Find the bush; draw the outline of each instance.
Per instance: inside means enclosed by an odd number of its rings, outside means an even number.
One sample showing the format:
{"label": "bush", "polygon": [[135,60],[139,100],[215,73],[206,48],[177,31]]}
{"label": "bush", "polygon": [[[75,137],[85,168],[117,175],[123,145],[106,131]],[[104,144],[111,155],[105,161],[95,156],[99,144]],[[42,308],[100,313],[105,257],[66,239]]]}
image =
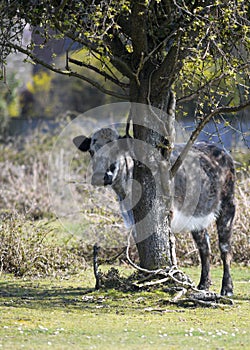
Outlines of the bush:
{"label": "bush", "polygon": [[50,205],[47,190],[47,165],[49,152],[45,148],[43,152],[37,152],[39,145],[34,140],[34,142],[22,144],[23,148],[21,151],[17,143],[5,146],[2,145],[2,158],[0,161],[0,180],[1,184],[0,201],[0,210],[8,210],[15,212],[28,214],[34,218],[40,218],[47,214],[50,215]]}
{"label": "bush", "polygon": [[58,238],[45,224],[39,225],[29,220],[23,216],[19,215],[14,215],[2,214],[2,220],[0,220],[0,267],[1,271],[15,274],[17,276],[35,276],[39,277],[44,276],[60,275],[60,276],[74,273],[86,267],[85,259],[80,254],[80,249],[74,249],[69,243],[58,245]]}

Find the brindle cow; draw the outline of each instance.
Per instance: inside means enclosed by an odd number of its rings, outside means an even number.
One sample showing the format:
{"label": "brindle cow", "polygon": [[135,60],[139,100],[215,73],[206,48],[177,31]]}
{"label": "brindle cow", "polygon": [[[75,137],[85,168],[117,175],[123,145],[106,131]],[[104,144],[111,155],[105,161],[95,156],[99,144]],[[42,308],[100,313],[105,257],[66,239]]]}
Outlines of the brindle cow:
{"label": "brindle cow", "polygon": [[[227,152],[212,144],[200,142],[193,145],[189,153],[189,162],[186,166],[187,171],[184,166],[180,167],[174,179],[174,200],[173,217],[171,227],[173,232],[186,231],[191,231],[199,251],[202,269],[198,289],[203,290],[208,290],[211,283],[210,276],[210,246],[207,228],[215,219],[217,227],[221,257],[224,269],[222,282],[221,295],[233,295],[233,285],[230,273],[232,225],[235,213],[234,192],[235,173],[233,160]],[[103,186],[110,185],[116,193],[122,204],[129,190],[128,183],[133,175],[133,160],[126,150],[119,150],[116,146],[114,149],[110,146],[122,138],[114,129],[104,128],[94,133],[92,137],[78,136],[74,138],[73,142],[79,150],[84,152],[89,151],[92,158],[92,185]],[[186,188],[188,182],[192,183],[193,193],[198,191],[199,196],[194,209],[190,213],[189,206],[193,200],[192,193]],[[134,225],[132,210],[127,210],[121,207],[125,221],[129,225]],[[184,145],[176,144],[171,160],[173,162],[181,151]],[[199,177],[194,177],[195,169],[192,164],[197,164],[197,160],[199,164]],[[199,188],[195,191],[194,179],[199,179]]]}

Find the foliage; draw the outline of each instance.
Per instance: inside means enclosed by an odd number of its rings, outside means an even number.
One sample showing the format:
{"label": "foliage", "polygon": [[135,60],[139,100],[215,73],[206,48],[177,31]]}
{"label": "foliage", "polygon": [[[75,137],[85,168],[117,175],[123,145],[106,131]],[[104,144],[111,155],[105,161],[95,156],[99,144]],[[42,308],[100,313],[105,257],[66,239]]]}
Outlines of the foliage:
{"label": "foliage", "polygon": [[[27,54],[33,61],[42,64],[42,60],[33,54],[34,42],[26,44],[21,42],[22,32],[28,23],[42,39],[41,50],[51,38],[55,39],[70,38],[67,49],[71,50],[73,43],[84,49],[85,53],[89,52],[89,63],[84,58],[84,54],[80,53],[78,59],[67,57],[65,70],[55,62],[51,64],[45,63],[45,67],[62,74],[77,77],[97,87],[104,92],[125,99],[133,98],[129,92],[134,84],[141,85],[145,78],[151,86],[146,89],[151,102],[155,105],[157,98],[173,86],[178,94],[179,103],[187,99],[197,99],[198,111],[196,115],[200,117],[207,108],[215,108],[224,103],[234,105],[239,101],[243,101],[248,94],[249,44],[249,5],[246,1],[220,0],[215,2],[207,1],[201,4],[196,1],[145,1],[141,2],[121,0],[117,1],[71,1],[71,3],[54,1],[27,1],[2,3],[2,15],[0,25],[2,37],[2,49],[1,58],[3,62],[10,51],[18,50]],[[104,85],[88,74],[89,71],[97,72],[105,81]],[[118,86],[120,91],[107,88],[108,81]],[[76,66],[86,67],[88,71],[77,73]],[[93,55],[99,63],[92,60]]]}
{"label": "foliage", "polygon": [[5,131],[8,125],[9,116],[10,117],[15,117],[17,116],[19,112],[18,89],[20,85],[20,81],[16,78],[15,74],[10,74],[8,77],[8,81],[4,82],[0,80],[0,136]]}
{"label": "foliage", "polygon": [[44,92],[45,94],[50,90],[51,84],[51,76],[47,73],[43,71],[42,71],[37,74],[33,76],[33,81],[31,84],[30,81],[27,85],[27,89],[32,93],[35,94],[40,92]]}
{"label": "foliage", "polygon": [[[52,81],[52,75],[48,72],[42,71],[32,76],[32,82],[27,82],[27,90],[30,96],[33,96],[30,107],[29,105],[30,110],[27,114],[26,117],[38,116],[42,116],[46,115],[50,116],[51,105],[50,102],[50,97]],[[27,110],[27,106],[26,105],[28,101],[24,100],[21,106]]]}

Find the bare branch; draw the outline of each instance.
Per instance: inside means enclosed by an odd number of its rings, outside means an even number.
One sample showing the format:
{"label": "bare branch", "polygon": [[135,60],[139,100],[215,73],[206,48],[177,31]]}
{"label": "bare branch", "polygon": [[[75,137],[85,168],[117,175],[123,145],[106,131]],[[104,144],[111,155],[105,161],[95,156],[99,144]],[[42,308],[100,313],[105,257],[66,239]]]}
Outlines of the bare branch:
{"label": "bare branch", "polygon": [[204,127],[215,115],[229,113],[234,113],[239,111],[249,106],[250,106],[250,99],[245,102],[239,105],[231,107],[225,106],[220,107],[211,112],[204,117],[198,125],[197,127],[192,133],[187,143],[171,168],[170,173],[170,177],[173,178],[178,170],[182,164],[187,154],[196,140],[200,133]]}
{"label": "bare branch", "polygon": [[82,61],[77,60],[69,57],[68,60],[68,62],[75,64],[75,65],[89,69],[104,77],[105,79],[109,80],[113,83],[119,86],[124,88],[128,88],[130,86],[127,84],[122,82],[117,79],[114,78],[104,71],[102,71],[96,67],[90,64],[85,63]]}
{"label": "bare branch", "polygon": [[224,71],[220,76],[216,77],[216,76],[211,78],[210,80],[201,86],[195,91],[188,95],[178,98],[176,102],[177,105],[183,103],[183,102],[187,102],[192,100],[198,97],[202,91],[211,86],[212,84],[218,82],[216,81],[221,81],[226,74]]}
{"label": "bare branch", "polygon": [[114,67],[118,69],[123,75],[131,79],[132,78],[134,78],[134,75],[131,69],[127,63],[119,57],[117,56],[111,56],[110,59],[110,61]]}
{"label": "bare branch", "polygon": [[9,46],[14,49],[24,54],[25,54],[32,59],[35,63],[40,64],[46,68],[61,75],[72,76],[76,77],[87,82],[98,89],[102,92],[111,96],[124,100],[128,100],[129,96],[124,94],[120,94],[116,92],[105,88],[100,84],[94,80],[86,76],[79,74],[79,73],[67,70],[63,70],[45,62],[37,57],[28,50],[18,45],[9,42]]}
{"label": "bare branch", "polygon": [[82,45],[92,51],[98,54],[100,54],[98,45],[93,41],[91,41],[85,37],[82,33],[69,31],[65,30],[63,27],[55,17],[53,24],[54,25],[56,30],[63,34],[64,36],[69,38],[70,39],[74,42],[76,42]]}

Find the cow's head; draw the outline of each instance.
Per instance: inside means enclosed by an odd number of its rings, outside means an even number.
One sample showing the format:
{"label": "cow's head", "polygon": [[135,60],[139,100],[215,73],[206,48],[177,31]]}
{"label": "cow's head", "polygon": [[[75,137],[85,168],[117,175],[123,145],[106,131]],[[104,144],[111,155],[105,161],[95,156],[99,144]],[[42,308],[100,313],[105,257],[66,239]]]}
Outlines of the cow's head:
{"label": "cow's head", "polygon": [[120,137],[117,131],[113,129],[108,128],[104,128],[94,133],[91,138],[82,135],[74,138],[73,142],[78,149],[83,152],[89,152],[92,159],[92,168],[93,172],[91,181],[92,185],[101,186],[112,185],[116,180],[119,174],[120,164],[121,159],[119,157],[119,146],[117,141],[121,138]]}

